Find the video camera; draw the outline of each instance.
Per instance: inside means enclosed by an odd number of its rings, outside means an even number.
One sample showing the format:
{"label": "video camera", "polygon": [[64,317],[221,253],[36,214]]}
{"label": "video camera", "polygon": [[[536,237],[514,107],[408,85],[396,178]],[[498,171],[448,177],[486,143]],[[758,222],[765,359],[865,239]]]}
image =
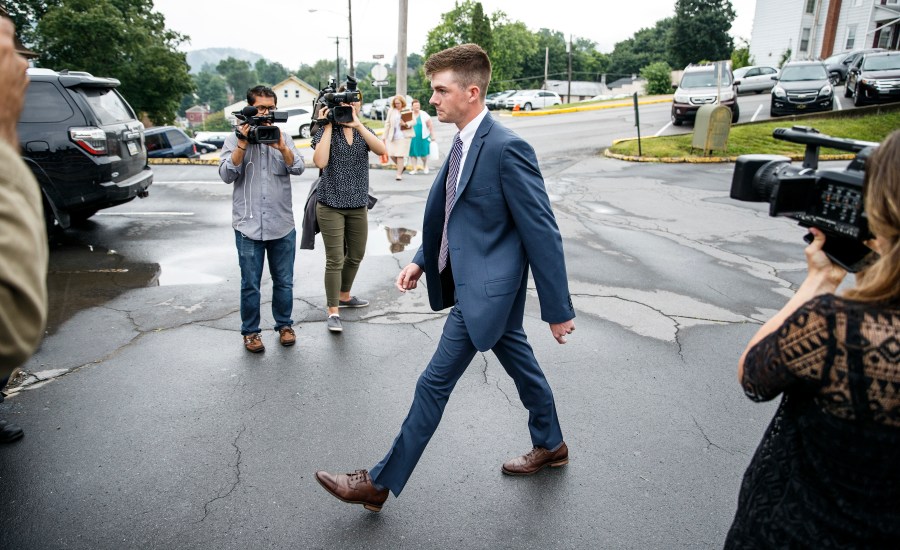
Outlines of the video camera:
{"label": "video camera", "polygon": [[[280,142],[280,129],[274,126],[266,125],[266,123],[270,123],[287,122],[288,116],[287,111],[269,111],[268,115],[259,116],[257,107],[247,105],[240,111],[231,112],[242,124],[248,124],[250,127],[247,134],[247,141],[251,144],[271,144]],[[235,131],[239,138],[243,138],[243,136],[237,128]]]}
{"label": "video camera", "polygon": [[357,82],[355,78],[348,75],[347,80],[344,85],[346,91],[342,92],[337,92],[337,87],[335,79],[331,79],[328,86],[322,89],[314,102],[313,109],[316,114],[323,106],[329,109],[325,119],[318,119],[316,122],[321,125],[329,123],[349,123],[353,121],[353,107],[341,104],[357,102],[361,101],[362,96],[357,87]]}
{"label": "video camera", "polygon": [[[769,216],[785,216],[798,221],[801,226],[818,228],[827,236],[823,250],[834,263],[855,274],[876,258],[875,253],[863,243],[872,237],[869,230],[863,200],[863,178],[866,160],[878,143],[830,137],[810,127],[796,126],[790,129],[780,127],[773,132],[773,138],[806,145],[803,167],[792,166],[790,159],[784,156],[753,154],[739,156],[735,165],[730,195],[733,199],[752,202],[770,202]],[[855,159],[843,170],[825,170],[817,172],[820,146],[856,153]],[[813,235],[807,234],[803,239],[811,243]]]}

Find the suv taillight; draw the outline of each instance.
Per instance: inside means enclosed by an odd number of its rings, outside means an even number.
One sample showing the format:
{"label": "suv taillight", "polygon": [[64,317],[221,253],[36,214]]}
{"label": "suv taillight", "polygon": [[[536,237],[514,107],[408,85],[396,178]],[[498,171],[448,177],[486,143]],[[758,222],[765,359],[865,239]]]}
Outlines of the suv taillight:
{"label": "suv taillight", "polygon": [[79,128],[69,128],[70,139],[77,145],[92,155],[106,155],[108,150],[107,145],[107,137],[105,131],[99,128],[89,127],[83,127]]}

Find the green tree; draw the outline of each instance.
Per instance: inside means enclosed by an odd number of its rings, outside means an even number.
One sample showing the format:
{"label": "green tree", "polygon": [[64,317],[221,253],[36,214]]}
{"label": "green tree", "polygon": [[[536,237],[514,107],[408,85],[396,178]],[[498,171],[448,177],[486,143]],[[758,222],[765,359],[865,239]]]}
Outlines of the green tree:
{"label": "green tree", "polygon": [[481,2],[475,2],[472,14],[471,28],[469,33],[471,42],[477,44],[483,48],[490,56],[493,51],[493,38],[490,20],[485,16]]}
{"label": "green tree", "polygon": [[264,84],[270,86],[274,86],[290,76],[290,71],[281,64],[277,62],[269,63],[263,59],[260,59],[255,63],[254,68],[260,84]]}
{"label": "green tree", "polygon": [[248,61],[237,59],[233,57],[229,57],[217,63],[216,70],[225,80],[236,102],[237,101],[245,98],[247,90],[255,86],[259,83],[257,74]]}
{"label": "green tree", "polygon": [[63,0],[14,0],[4,2],[12,20],[16,27],[16,33],[23,44],[27,47],[34,47],[37,40],[36,27],[36,23],[42,19],[46,13],[52,9],[59,7]]}
{"label": "green tree", "polygon": [[39,61],[42,66],[59,70],[64,68],[87,71],[97,75],[117,78],[121,83],[119,89],[136,111],[145,113],[155,124],[172,122],[183,97],[193,90],[193,83],[189,75],[184,53],[177,51],[177,45],[188,38],[165,28],[164,16],[152,11],[152,0],[61,0],[58,5],[47,10],[35,27],[35,47],[41,54]]}
{"label": "green tree", "polygon": [[730,0],[676,0],[675,13],[669,46],[673,62],[679,68],[704,59],[717,60],[730,59],[734,47],[733,40],[728,33],[735,18],[735,12]]}
{"label": "green tree", "polygon": [[538,44],[536,35],[528,30],[524,23],[518,21],[509,22],[503,13],[495,13],[493,36],[497,44],[502,44],[503,48],[496,48],[492,57],[492,83],[489,87],[490,92],[516,88],[520,85],[515,81],[523,75],[528,61],[538,57]]}
{"label": "green tree", "polygon": [[741,44],[734,49],[731,54],[732,70],[743,67],[748,66],[753,64],[750,54],[749,45],[746,40],[741,39]]}
{"label": "green tree", "polygon": [[215,111],[222,110],[225,106],[229,104],[227,85],[224,78],[219,74],[207,71],[203,71],[193,76],[196,89],[197,102],[209,105],[211,111]]}
{"label": "green tree", "polygon": [[642,68],[640,72],[641,76],[648,81],[645,89],[645,93],[650,95],[665,94],[669,94],[672,92],[671,71],[671,67],[664,62],[654,62]]}
{"label": "green tree", "polygon": [[456,2],[454,8],[448,12],[442,14],[440,23],[428,32],[424,53],[426,58],[433,54],[450,47],[460,44],[472,42],[473,16],[476,4],[470,0],[465,0],[461,3]]}
{"label": "green tree", "polygon": [[615,44],[613,51],[609,56],[607,72],[611,80],[638,74],[643,67],[655,62],[664,62],[671,65],[672,61],[669,54],[669,37],[673,24],[673,18],[667,18],[656,22],[654,27],[640,29],[630,38]]}

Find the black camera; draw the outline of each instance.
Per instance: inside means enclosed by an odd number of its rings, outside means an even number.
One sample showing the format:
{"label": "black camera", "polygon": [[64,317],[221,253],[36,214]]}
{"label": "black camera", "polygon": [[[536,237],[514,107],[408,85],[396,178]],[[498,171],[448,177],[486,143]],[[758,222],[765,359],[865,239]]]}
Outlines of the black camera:
{"label": "black camera", "polygon": [[333,78],[330,82],[329,85],[322,89],[314,102],[313,110],[316,114],[323,107],[328,107],[328,112],[326,118],[317,120],[317,124],[336,123],[349,123],[353,121],[353,107],[341,104],[360,102],[362,97],[357,87],[357,80],[349,75],[344,85],[345,91],[341,92],[337,92],[336,82]]}
{"label": "black camera", "polygon": [[[280,142],[280,130],[276,127],[265,124],[270,123],[286,122],[288,118],[287,111],[268,111],[267,115],[258,115],[259,110],[256,107],[247,105],[241,111],[231,112],[242,124],[247,124],[250,126],[246,138],[249,144],[272,144]],[[236,128],[235,132],[241,140],[244,136]]]}
{"label": "black camera", "polygon": [[[803,167],[792,166],[790,159],[784,156],[751,154],[737,157],[730,193],[731,198],[751,202],[770,202],[770,216],[785,216],[798,221],[801,226],[818,228],[827,236],[823,250],[834,263],[855,274],[877,257],[863,242],[871,238],[863,202],[863,179],[866,160],[878,143],[830,137],[810,127],[796,126],[790,129],[780,128],[773,131],[773,138],[806,145]],[[819,150],[821,146],[856,153],[855,159],[843,170],[818,170]],[[803,238],[808,242],[812,242],[812,234],[808,234]]]}

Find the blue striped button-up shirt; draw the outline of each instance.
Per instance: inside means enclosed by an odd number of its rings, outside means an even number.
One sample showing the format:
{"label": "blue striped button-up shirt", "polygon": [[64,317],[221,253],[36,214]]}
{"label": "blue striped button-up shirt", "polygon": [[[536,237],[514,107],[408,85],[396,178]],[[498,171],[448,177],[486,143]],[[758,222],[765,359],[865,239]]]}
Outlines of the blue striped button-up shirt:
{"label": "blue striped button-up shirt", "polygon": [[238,142],[237,137],[233,134],[226,138],[220,157],[219,174],[224,183],[233,183],[232,226],[250,239],[267,241],[281,238],[288,234],[295,226],[292,204],[291,174],[300,175],[304,169],[304,160],[290,138],[286,141],[294,156],[294,163],[288,167],[279,151],[267,145],[247,143],[243,160],[240,166],[233,165],[232,154]]}

